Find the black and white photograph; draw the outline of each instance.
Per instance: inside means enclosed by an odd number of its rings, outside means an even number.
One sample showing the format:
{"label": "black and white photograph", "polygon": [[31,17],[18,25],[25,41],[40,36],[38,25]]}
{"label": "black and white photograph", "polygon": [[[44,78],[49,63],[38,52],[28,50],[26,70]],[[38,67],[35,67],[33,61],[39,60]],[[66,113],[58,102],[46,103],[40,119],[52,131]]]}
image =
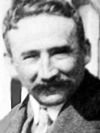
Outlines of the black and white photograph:
{"label": "black and white photograph", "polygon": [[0,133],[100,133],[100,0],[1,0],[0,5]]}

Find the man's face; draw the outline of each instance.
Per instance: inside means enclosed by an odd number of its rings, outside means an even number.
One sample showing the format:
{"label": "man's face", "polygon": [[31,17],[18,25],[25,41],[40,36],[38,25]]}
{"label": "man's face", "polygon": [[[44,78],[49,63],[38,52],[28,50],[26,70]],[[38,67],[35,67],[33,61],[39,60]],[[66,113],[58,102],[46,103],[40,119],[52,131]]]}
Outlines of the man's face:
{"label": "man's face", "polygon": [[29,93],[33,95],[39,102],[45,105],[54,105],[59,104],[70,98],[70,97],[79,85],[82,79],[84,71],[85,58],[86,56],[82,50],[81,50],[77,41],[76,30],[76,26],[73,20],[67,18],[56,16],[44,15],[40,15],[35,17],[28,17],[19,21],[18,24],[18,28],[16,29],[12,29],[8,34],[8,38],[10,42],[11,46],[12,55],[11,59],[13,64],[16,69],[19,78],[22,84],[28,89]]}

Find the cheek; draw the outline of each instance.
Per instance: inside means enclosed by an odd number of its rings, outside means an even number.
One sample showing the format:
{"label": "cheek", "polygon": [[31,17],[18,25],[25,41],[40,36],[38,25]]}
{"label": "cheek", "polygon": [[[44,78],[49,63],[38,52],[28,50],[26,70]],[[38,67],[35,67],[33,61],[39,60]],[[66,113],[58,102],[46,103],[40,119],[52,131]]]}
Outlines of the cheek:
{"label": "cheek", "polygon": [[75,58],[71,57],[69,58],[63,59],[58,61],[54,61],[57,62],[55,64],[58,69],[65,72],[69,72],[73,70],[75,67],[77,63],[77,60]]}
{"label": "cheek", "polygon": [[37,67],[36,67],[32,65],[28,65],[17,63],[16,67],[15,65],[16,69],[16,70],[18,74],[19,79],[23,82],[27,82],[26,83],[31,81],[32,77],[37,73]]}

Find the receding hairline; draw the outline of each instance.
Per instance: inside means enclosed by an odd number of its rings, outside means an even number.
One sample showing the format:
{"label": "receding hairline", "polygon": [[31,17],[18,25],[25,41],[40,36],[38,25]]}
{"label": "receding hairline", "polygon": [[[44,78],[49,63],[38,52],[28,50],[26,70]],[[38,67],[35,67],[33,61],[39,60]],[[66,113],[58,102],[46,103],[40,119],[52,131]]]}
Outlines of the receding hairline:
{"label": "receding hairline", "polygon": [[[11,29],[9,32],[8,30],[7,37],[9,41],[9,37],[13,36],[13,34],[18,34],[19,37],[22,33],[23,33],[27,34],[28,30],[31,35],[32,33],[33,38],[36,39],[39,35],[42,36],[43,34],[40,35],[40,33],[45,33],[49,35],[50,33],[51,33],[50,27],[51,27],[54,34],[51,34],[50,36],[54,37],[53,36],[55,35],[55,31],[59,30],[58,31],[59,36],[61,32],[62,34],[62,29],[64,34],[65,33],[66,33],[65,37],[66,36],[70,34],[72,34],[72,32],[76,32],[75,33],[77,32],[77,28],[76,24],[72,18],[68,18],[61,16],[49,15],[43,14],[41,14],[37,16],[33,16],[27,17],[25,18],[20,20],[17,24],[16,27],[16,29]],[[17,31],[18,29],[18,33]],[[66,32],[67,31],[69,32]]]}
{"label": "receding hairline", "polygon": [[[66,18],[70,18],[73,19],[77,26],[77,31],[78,31],[77,35],[79,36],[79,40],[82,40],[78,42],[81,42],[81,44],[83,39],[84,41],[84,30],[82,22],[80,15],[78,15],[75,9],[68,1],[64,0],[41,0],[35,1],[37,0],[30,0],[29,2],[26,0],[22,0],[24,1],[18,1],[18,3],[13,3],[14,4],[11,9],[9,9],[8,15],[7,13],[5,18],[4,25],[4,29],[5,29],[3,33],[3,37],[5,41],[7,49],[10,51],[10,46],[8,42],[7,43],[6,39],[7,31],[8,33],[11,29],[15,29],[17,28],[16,24],[21,20],[30,16],[37,16],[41,14],[45,13],[49,15],[61,16]],[[26,11],[24,10],[26,5],[28,5],[28,11]],[[34,11],[32,7],[32,10],[30,10],[32,6],[34,6],[35,4],[36,8]],[[45,8],[47,4],[48,8]],[[79,34],[82,32],[82,35]],[[51,7],[54,6],[54,8]],[[17,2],[17,0],[15,1]],[[34,3],[31,3],[32,2]],[[55,10],[56,9],[58,10]],[[24,11],[26,12],[23,12]]]}
{"label": "receding hairline", "polygon": [[[56,24],[58,20],[58,23],[62,21],[62,19],[65,25],[66,23],[65,24],[64,19],[65,21],[69,21],[76,25],[76,24],[73,18],[68,18],[63,16],[59,16],[51,14],[41,13],[43,14],[40,14],[36,16],[28,16],[24,18],[19,20],[16,24],[16,29],[19,25],[19,23],[22,27],[23,23],[23,20],[25,23],[25,20],[27,25],[29,21],[33,21],[34,23],[38,22],[36,23],[42,23],[43,25],[44,22],[48,22],[48,20],[50,20],[52,25],[54,24],[54,20],[53,22],[54,18],[56,21],[57,19]],[[47,24],[48,26],[48,23]]]}

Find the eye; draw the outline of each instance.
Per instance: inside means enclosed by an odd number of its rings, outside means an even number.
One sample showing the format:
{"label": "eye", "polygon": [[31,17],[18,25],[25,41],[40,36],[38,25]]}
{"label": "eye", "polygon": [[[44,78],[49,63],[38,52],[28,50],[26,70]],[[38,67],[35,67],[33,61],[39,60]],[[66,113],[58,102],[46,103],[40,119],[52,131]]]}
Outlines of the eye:
{"label": "eye", "polygon": [[40,56],[39,52],[31,52],[24,54],[23,59],[23,60],[34,59],[34,60],[39,58]]}
{"label": "eye", "polygon": [[72,49],[68,46],[63,46],[65,47],[55,48],[50,51],[50,55],[52,56],[56,56],[54,55],[59,56],[65,55],[64,56],[69,54],[72,53]]}

